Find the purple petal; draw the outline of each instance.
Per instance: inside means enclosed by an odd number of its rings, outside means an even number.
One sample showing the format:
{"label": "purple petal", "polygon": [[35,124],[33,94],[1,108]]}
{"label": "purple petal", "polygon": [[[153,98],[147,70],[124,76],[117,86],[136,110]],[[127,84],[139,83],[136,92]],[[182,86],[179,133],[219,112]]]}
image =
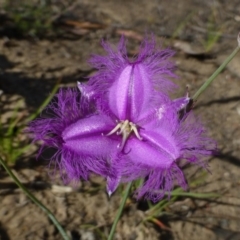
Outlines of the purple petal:
{"label": "purple petal", "polygon": [[112,140],[108,137],[105,137],[104,134],[108,133],[109,129],[113,128],[111,121],[102,115],[95,115],[79,120],[75,123],[70,125],[63,131],[62,136],[64,143],[64,147],[70,149],[75,152],[81,155],[91,156],[98,157],[100,156],[105,157],[109,157],[111,154],[111,150],[115,147],[117,150],[117,142]]}
{"label": "purple petal", "polygon": [[180,98],[173,100],[172,105],[172,107],[176,109],[176,111],[179,111],[185,108],[186,108],[186,107],[190,101],[191,99],[188,97],[184,97]]}
{"label": "purple petal", "polygon": [[109,90],[109,104],[112,111],[115,115],[119,117],[120,120],[131,119],[133,122],[142,117],[140,115],[146,112],[144,110],[148,109],[151,101],[152,95],[151,93],[154,91],[153,86],[146,70],[143,64],[132,64],[125,67],[110,89]]}
{"label": "purple petal", "polygon": [[216,142],[212,139],[205,133],[207,133],[206,129],[202,124],[199,119],[196,118],[193,113],[190,112],[187,117],[180,122],[180,125],[178,130],[174,132],[174,137],[176,140],[177,144],[181,150],[181,158],[184,159],[188,160],[190,162],[202,165],[204,167],[206,167],[206,163],[200,159],[204,158],[202,157],[210,156],[216,153],[217,145],[216,147]]}
{"label": "purple petal", "polygon": [[29,125],[29,132],[33,133],[34,142],[39,140],[43,141],[44,145],[48,147],[57,147],[61,148],[63,142],[61,134],[64,129],[71,124],[84,117],[88,115],[93,111],[89,108],[89,104],[85,101],[84,104],[80,104],[81,100],[81,95],[79,91],[75,89],[60,89],[59,93],[54,97],[52,101],[47,107],[44,112],[42,117],[33,121]]}
{"label": "purple petal", "polygon": [[175,184],[176,183],[184,189],[186,190],[187,186],[187,184],[185,180],[184,175],[180,168],[174,163],[167,169],[155,168],[157,169],[151,169],[147,179],[141,187],[136,191],[137,197],[139,200],[142,196],[146,199],[153,200],[151,201],[156,202],[158,201],[165,196],[166,192],[170,196]]}
{"label": "purple petal", "polygon": [[95,109],[94,106],[90,105],[87,99],[81,96],[80,92],[73,89],[61,89],[52,102],[50,103],[45,112],[49,118],[41,118],[31,122],[29,130],[34,136],[34,141],[40,140],[44,143],[39,152],[40,155],[44,147],[50,148],[52,147],[56,149],[56,153],[52,157],[49,164],[55,168],[58,168],[65,183],[74,180],[78,180],[82,178],[86,180],[91,172],[93,172],[105,177],[113,177],[114,172],[109,172],[111,149],[117,149],[117,143],[111,139],[103,136],[101,134],[109,131],[106,124],[109,124],[110,130],[113,125],[109,119],[103,116],[96,115],[92,115]]}
{"label": "purple petal", "polygon": [[113,85],[109,90],[109,101],[110,107],[113,113],[117,116],[118,116],[119,120],[124,120],[128,118],[128,107],[130,107],[130,103],[129,102],[131,93],[128,92],[133,90],[132,89],[132,75],[133,70],[132,66],[126,66],[122,71],[119,76],[115,81]]}
{"label": "purple petal", "polygon": [[153,132],[149,132],[141,135],[142,136],[144,140],[141,141],[135,138],[133,138],[129,139],[124,151],[129,154],[129,158],[137,164],[145,165],[154,168],[156,167],[165,169],[172,165],[172,163],[176,160],[179,155],[178,150],[174,145],[174,142],[171,142],[157,134]]}
{"label": "purple petal", "polygon": [[175,67],[168,59],[175,53],[169,49],[163,50],[156,49],[156,44],[154,39],[144,40],[137,59],[130,60],[126,55],[126,46],[123,38],[122,38],[117,49],[115,50],[111,48],[109,44],[104,43],[104,47],[108,54],[108,56],[93,56],[90,61],[93,66],[99,70],[94,76],[90,77],[88,84],[95,95],[96,99],[101,102],[99,105],[104,108],[109,108],[109,103],[112,112],[121,120],[129,119],[131,121],[135,121],[140,118],[147,108],[157,107],[166,96],[168,92],[176,86],[167,78],[177,76],[172,73]]}
{"label": "purple petal", "polygon": [[172,108],[172,103],[170,102],[166,102],[166,104],[164,104],[157,109],[152,117],[146,118],[150,120],[148,121],[142,120],[143,123],[144,121],[144,125],[141,125],[141,135],[153,132],[158,135],[164,138],[168,141],[173,143],[175,142],[174,140],[173,133],[179,128],[179,124],[178,113],[175,108]]}
{"label": "purple petal", "polygon": [[83,97],[89,100],[89,99],[94,98],[95,93],[90,86],[85,83],[77,82],[77,86],[81,93]]}
{"label": "purple petal", "polygon": [[114,191],[115,193],[115,191],[120,183],[121,177],[121,175],[119,174],[117,174],[112,177],[108,176],[107,179],[107,192],[110,198],[110,196],[111,196]]}

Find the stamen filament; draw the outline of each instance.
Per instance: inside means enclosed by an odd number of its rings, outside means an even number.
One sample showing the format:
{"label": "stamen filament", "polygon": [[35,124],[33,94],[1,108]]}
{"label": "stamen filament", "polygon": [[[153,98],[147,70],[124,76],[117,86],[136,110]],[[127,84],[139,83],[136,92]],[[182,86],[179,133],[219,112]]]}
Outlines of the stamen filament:
{"label": "stamen filament", "polygon": [[128,120],[125,120],[122,125],[121,128],[121,129],[119,133],[120,134],[122,134],[124,131],[125,130],[128,128],[129,122]]}
{"label": "stamen filament", "polygon": [[143,139],[139,134],[135,124],[134,124],[130,122],[131,130],[133,130],[133,131],[138,139],[141,140]]}
{"label": "stamen filament", "polygon": [[122,149],[123,149],[128,138],[130,134],[131,133],[125,132],[123,132],[122,141],[120,145],[118,145],[119,150],[122,151]]}
{"label": "stamen filament", "polygon": [[144,139],[140,136],[136,125],[128,120],[123,120],[118,123],[118,120],[117,122],[118,124],[105,136],[109,136],[115,133],[118,135],[122,135],[122,140],[120,144],[118,146],[119,150],[122,151],[125,145],[127,140],[131,133],[132,132],[134,132],[135,136],[140,140]]}
{"label": "stamen filament", "polygon": [[[120,129],[122,125],[122,123],[118,123],[115,128],[110,131],[106,136],[109,136],[113,134],[119,130],[117,129]],[[120,134],[120,133],[119,132],[119,134]]]}

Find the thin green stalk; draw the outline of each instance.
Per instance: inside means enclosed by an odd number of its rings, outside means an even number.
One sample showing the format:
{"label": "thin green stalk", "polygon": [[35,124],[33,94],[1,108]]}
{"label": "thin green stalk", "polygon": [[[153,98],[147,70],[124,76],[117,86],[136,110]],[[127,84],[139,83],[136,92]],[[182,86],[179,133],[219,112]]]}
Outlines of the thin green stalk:
{"label": "thin green stalk", "polygon": [[36,118],[41,112],[48,104],[53,97],[57,91],[59,87],[60,79],[59,79],[49,95],[44,101],[38,109],[32,114],[27,118],[27,122],[29,122]]}
{"label": "thin green stalk", "polygon": [[174,193],[178,193],[182,191],[182,189],[180,188],[178,188],[174,189],[171,193],[171,199],[170,201],[167,199],[164,199],[159,202],[147,211],[149,212],[147,213],[150,213],[149,215],[153,215],[151,213],[155,213],[154,212],[162,210],[167,205],[171,202],[173,202],[173,198],[176,198],[172,196],[174,195],[172,194]]}
{"label": "thin green stalk", "polygon": [[58,230],[59,232],[62,236],[64,240],[70,240],[70,239],[67,234],[62,227],[58,221],[49,209],[42,204],[35,196],[30,193],[30,191],[25,188],[13,173],[10,169],[5,163],[3,159],[0,156],[0,162],[6,171],[11,177],[19,188],[22,189],[25,194],[40,208],[46,213]]}
{"label": "thin green stalk", "polygon": [[235,49],[227,58],[220,66],[206,81],[195,94],[192,99],[195,101],[196,101],[198,97],[199,97],[201,93],[205,91],[205,90],[213,81],[218,75],[226,66],[235,56],[239,51],[240,49],[240,34],[239,34],[237,39],[238,41],[238,45]]}
{"label": "thin green stalk", "polygon": [[[160,212],[162,212],[164,208],[168,206],[170,204],[176,201],[178,197],[186,197],[202,199],[215,198],[222,196],[220,194],[210,193],[200,193],[188,192],[184,192],[181,188],[177,188],[171,192],[171,198],[169,202],[167,199],[162,200],[157,204],[148,210],[147,213],[149,217],[148,217],[143,221],[147,221],[153,217],[154,217],[158,216]],[[164,195],[168,196],[168,192]]]}
{"label": "thin green stalk", "polygon": [[174,192],[176,193],[171,193],[172,196],[185,197],[189,197],[202,199],[215,198],[222,196],[220,194],[212,193],[201,193],[185,192]]}
{"label": "thin green stalk", "polygon": [[131,188],[132,186],[132,182],[128,183],[128,184],[124,194],[121,204],[119,208],[113,224],[109,235],[108,238],[108,240],[112,240],[113,238],[116,227],[121,215],[127,199]]}

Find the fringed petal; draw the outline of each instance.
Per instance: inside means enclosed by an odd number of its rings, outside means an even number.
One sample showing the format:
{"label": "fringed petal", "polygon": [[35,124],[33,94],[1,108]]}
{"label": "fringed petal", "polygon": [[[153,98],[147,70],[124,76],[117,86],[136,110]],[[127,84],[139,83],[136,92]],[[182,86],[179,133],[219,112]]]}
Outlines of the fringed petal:
{"label": "fringed petal", "polygon": [[109,129],[111,129],[112,123],[103,115],[93,115],[77,121],[77,122],[70,125],[64,130],[62,134],[62,138],[64,142],[63,147],[70,149],[76,153],[80,155],[89,156],[94,156],[97,158],[110,158],[112,150],[117,149],[117,142],[108,137],[105,137],[104,134],[108,133]]}
{"label": "fringed petal", "polygon": [[90,173],[95,173],[105,177],[114,175],[114,171],[110,172],[109,173],[110,159],[111,152],[108,150],[113,148],[114,143],[117,149],[117,144],[112,140],[101,135],[107,131],[106,124],[110,123],[107,119],[98,115],[94,115],[95,110],[91,102],[83,98],[78,90],[74,89],[70,89],[62,90],[62,88],[44,112],[45,118],[43,117],[32,122],[29,127],[29,132],[33,135],[34,141],[42,141],[43,145],[39,153],[46,147],[55,148],[56,152],[51,159],[51,164],[59,169],[63,179],[67,183],[72,180],[87,179]]}
{"label": "fringed petal", "polygon": [[143,140],[141,141],[135,138],[130,138],[124,150],[124,152],[129,154],[129,158],[137,164],[145,165],[154,168],[156,167],[161,168],[168,168],[175,160],[179,155],[178,153],[178,149],[174,146],[174,142],[169,141],[161,136],[156,134],[153,132],[149,132],[146,134],[142,134]]}
{"label": "fringed petal", "polygon": [[206,168],[206,164],[203,160],[203,157],[207,157],[212,155],[217,152],[217,146],[216,142],[207,135],[207,131],[198,118],[197,119],[191,111],[185,119],[181,120],[179,128],[175,133],[174,131],[174,136],[181,152],[181,158],[189,161],[189,162],[201,165]]}
{"label": "fringed petal", "polygon": [[169,49],[161,50],[156,48],[156,44],[154,38],[150,39],[145,39],[140,49],[138,57],[132,60],[127,57],[126,52],[125,40],[122,38],[117,49],[112,49],[108,43],[103,43],[104,48],[108,54],[107,56],[94,56],[90,59],[90,63],[98,70],[95,74],[89,78],[88,85],[88,93],[94,93],[94,97],[102,108],[105,110],[109,108],[119,119],[123,120],[127,118],[133,121],[141,118],[147,108],[157,107],[161,102],[167,96],[168,92],[174,89],[176,85],[168,79],[177,77],[173,72],[175,65],[168,59],[175,53]]}
{"label": "fringed petal", "polygon": [[174,163],[169,168],[165,169],[157,168],[152,170],[146,178],[143,185],[138,189],[137,188],[136,195],[137,199],[139,199],[143,197],[150,200],[154,202],[156,202],[163,198],[164,196],[168,195],[168,198],[171,194],[171,192],[176,184],[180,186],[185,190],[186,190],[187,186],[187,184],[185,180],[184,175],[180,168]]}

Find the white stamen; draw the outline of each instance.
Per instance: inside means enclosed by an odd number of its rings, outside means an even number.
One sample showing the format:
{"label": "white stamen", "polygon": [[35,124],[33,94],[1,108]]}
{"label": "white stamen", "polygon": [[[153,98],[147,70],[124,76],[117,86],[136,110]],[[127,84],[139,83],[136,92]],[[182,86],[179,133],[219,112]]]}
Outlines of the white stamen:
{"label": "white stamen", "polygon": [[109,132],[106,136],[109,136],[118,131],[119,127],[120,129],[122,125],[122,123],[118,123],[114,129]]}
{"label": "white stamen", "polygon": [[132,131],[135,133],[136,137],[140,140],[144,139],[139,135],[136,125],[130,122],[131,130]]}
{"label": "white stamen", "polygon": [[122,125],[120,129],[120,130],[119,134],[123,134],[122,133],[124,134],[123,132],[129,128],[128,124],[129,126],[129,121],[127,120],[125,120]]}
{"label": "white stamen", "polygon": [[115,133],[118,135],[122,135],[122,140],[121,144],[118,145],[119,150],[122,151],[129,136],[130,136],[131,132],[134,132],[135,136],[140,140],[144,139],[140,136],[136,125],[128,120],[124,120],[124,121],[117,122],[118,124],[105,136],[109,136]]}

